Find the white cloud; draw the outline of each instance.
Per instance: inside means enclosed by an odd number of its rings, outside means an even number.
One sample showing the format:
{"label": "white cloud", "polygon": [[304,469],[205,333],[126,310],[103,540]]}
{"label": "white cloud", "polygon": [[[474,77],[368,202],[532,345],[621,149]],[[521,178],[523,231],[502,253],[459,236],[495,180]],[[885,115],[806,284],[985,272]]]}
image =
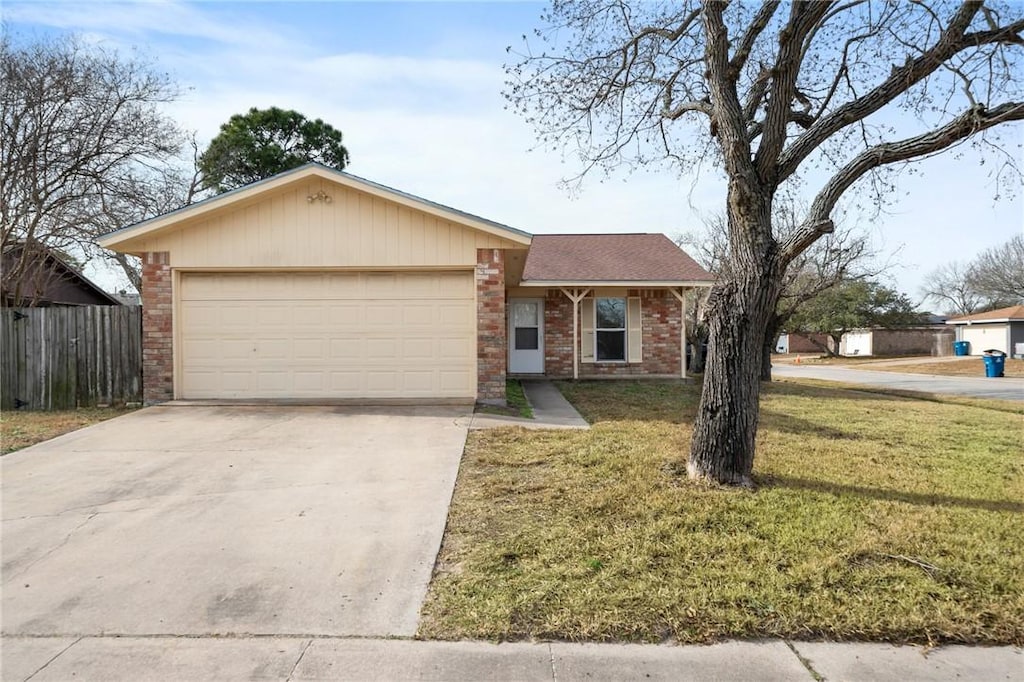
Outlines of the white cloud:
{"label": "white cloud", "polygon": [[222,44],[267,49],[302,43],[288,39],[282,27],[266,27],[258,23],[241,20],[235,17],[229,22],[222,21],[194,6],[179,2],[167,1],[163,2],[53,2],[8,3],[4,11],[6,21],[14,23],[32,24],[97,35],[147,38],[154,35],[195,38]]}
{"label": "white cloud", "polygon": [[[410,53],[391,55],[344,50],[335,45],[314,45],[304,41],[300,25],[265,24],[241,11],[232,11],[229,21],[206,6],[175,3],[114,5],[81,4],[11,5],[9,19],[89,32],[125,44],[151,45],[161,66],[172,70],[192,91],[168,110],[184,127],[197,130],[201,141],[208,141],[231,115],[254,107],[279,106],[324,119],[343,131],[355,174],[528,231],[559,232],[654,231],[671,235],[700,227],[700,218],[724,208],[724,186],[707,175],[697,183],[667,167],[604,180],[588,178],[579,197],[571,198],[557,183],[579,169],[556,152],[527,152],[536,142],[528,124],[504,110],[501,94],[505,76],[498,62],[427,56]],[[903,178],[900,188],[911,193],[887,205],[887,214],[872,224],[871,233],[884,250],[905,246],[899,260],[906,266],[894,273],[900,288],[913,295],[926,272],[949,260],[962,259],[1020,233],[1024,220],[1020,197],[992,205],[992,187],[970,162],[941,157],[922,166],[923,177]]]}

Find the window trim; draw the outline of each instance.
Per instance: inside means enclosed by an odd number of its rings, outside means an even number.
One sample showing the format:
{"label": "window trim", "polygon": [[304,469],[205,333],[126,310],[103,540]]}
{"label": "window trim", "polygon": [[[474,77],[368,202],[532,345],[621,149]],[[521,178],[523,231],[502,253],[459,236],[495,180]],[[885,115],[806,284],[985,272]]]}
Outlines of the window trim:
{"label": "window trim", "polygon": [[[628,314],[629,298],[625,296],[594,296],[594,348],[593,353],[594,363],[621,364],[628,364],[629,352],[628,348],[629,338],[629,325]],[[622,328],[600,327],[598,311],[601,300],[618,300],[623,302],[623,324]],[[603,359],[599,357],[598,348],[598,340],[601,332],[621,332],[623,339],[623,351],[621,359]]]}

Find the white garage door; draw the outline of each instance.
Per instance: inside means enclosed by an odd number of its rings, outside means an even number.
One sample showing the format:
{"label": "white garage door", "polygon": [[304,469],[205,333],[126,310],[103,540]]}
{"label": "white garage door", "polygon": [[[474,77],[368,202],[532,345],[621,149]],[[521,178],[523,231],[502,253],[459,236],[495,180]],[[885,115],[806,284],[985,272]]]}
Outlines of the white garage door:
{"label": "white garage door", "polygon": [[230,398],[475,398],[476,372],[474,279],[471,272],[349,273],[183,273],[180,284],[180,397],[187,399]]}
{"label": "white garage door", "polygon": [[872,331],[855,331],[846,333],[841,337],[842,354],[849,356],[868,356],[872,355],[873,335]]}
{"label": "white garage door", "polygon": [[969,354],[974,355],[981,355],[984,351],[994,349],[1009,353],[1007,325],[1003,324],[990,324],[988,325],[972,325],[962,327],[961,339],[970,343]]}

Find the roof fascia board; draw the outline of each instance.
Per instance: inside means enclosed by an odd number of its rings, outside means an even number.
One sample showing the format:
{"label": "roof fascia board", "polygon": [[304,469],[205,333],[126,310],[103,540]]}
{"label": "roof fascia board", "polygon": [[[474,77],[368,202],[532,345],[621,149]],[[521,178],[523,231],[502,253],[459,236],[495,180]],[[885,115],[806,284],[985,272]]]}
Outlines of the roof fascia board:
{"label": "roof fascia board", "polygon": [[997,319],[971,319],[947,320],[945,324],[950,325],[970,325],[975,324],[998,323],[1020,322],[1024,320],[1024,318],[999,318]]}
{"label": "roof fascia board", "polygon": [[547,287],[551,288],[560,287],[631,287],[635,288],[650,287],[674,287],[678,286],[691,287],[712,287],[716,282],[696,280],[680,280],[676,281],[662,280],[539,280],[523,280],[519,285],[525,287]]}

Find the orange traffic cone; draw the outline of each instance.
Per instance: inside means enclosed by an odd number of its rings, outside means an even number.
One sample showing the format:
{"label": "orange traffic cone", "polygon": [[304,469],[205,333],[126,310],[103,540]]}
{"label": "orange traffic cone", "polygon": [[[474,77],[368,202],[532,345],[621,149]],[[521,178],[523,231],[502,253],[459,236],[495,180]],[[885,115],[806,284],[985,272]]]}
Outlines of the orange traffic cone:
{"label": "orange traffic cone", "polygon": [[801,363],[801,359],[800,355],[798,355],[795,361],[795,364],[799,364]]}

